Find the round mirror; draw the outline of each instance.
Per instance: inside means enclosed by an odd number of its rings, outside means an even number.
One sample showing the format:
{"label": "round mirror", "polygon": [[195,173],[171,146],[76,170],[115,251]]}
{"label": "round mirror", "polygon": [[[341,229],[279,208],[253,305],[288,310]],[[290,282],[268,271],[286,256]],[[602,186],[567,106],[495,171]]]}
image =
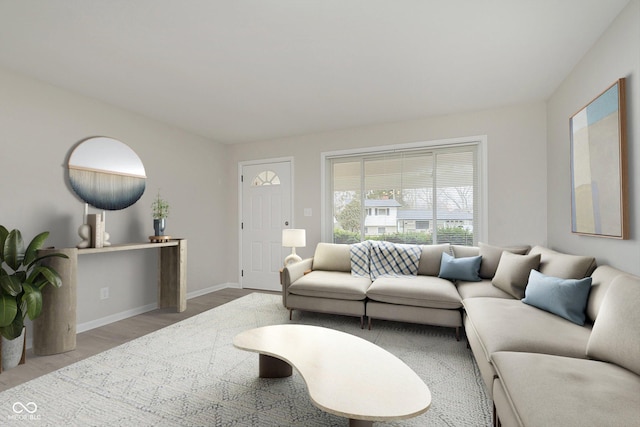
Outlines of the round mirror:
{"label": "round mirror", "polygon": [[97,208],[107,210],[120,210],[132,205],[144,194],[146,179],[145,169],[139,157],[130,147],[118,140],[106,137],[94,137],[82,141],[72,152],[68,163],[70,184],[75,193],[84,201]]}

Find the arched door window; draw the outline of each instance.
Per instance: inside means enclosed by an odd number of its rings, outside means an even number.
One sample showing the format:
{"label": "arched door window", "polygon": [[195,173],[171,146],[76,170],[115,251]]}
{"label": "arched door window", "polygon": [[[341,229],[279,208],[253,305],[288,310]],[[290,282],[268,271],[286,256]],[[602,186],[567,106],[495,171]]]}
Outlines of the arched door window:
{"label": "arched door window", "polygon": [[277,185],[280,185],[280,179],[277,174],[273,171],[269,170],[266,170],[259,173],[253,178],[251,186]]}

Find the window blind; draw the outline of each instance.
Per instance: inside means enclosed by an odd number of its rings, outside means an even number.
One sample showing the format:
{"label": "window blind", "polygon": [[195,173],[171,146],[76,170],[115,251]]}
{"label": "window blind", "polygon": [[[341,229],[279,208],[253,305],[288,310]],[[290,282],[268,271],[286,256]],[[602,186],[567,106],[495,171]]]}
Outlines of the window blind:
{"label": "window blind", "polygon": [[337,243],[352,243],[368,239],[377,239],[405,243],[431,244],[448,242],[454,244],[475,245],[474,232],[478,226],[478,194],[477,145],[470,144],[462,146],[363,154],[329,158],[332,207],[333,241]]}

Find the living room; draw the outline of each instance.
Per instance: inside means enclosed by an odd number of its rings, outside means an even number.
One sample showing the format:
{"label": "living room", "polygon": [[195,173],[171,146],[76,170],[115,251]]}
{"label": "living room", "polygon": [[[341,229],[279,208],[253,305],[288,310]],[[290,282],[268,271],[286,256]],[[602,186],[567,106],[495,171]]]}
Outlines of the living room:
{"label": "living room", "polygon": [[[238,144],[224,144],[54,86],[10,70],[10,64],[3,64],[3,145],[6,159],[16,159],[2,166],[4,179],[20,181],[19,186],[7,185],[0,190],[15,208],[3,210],[3,224],[9,228],[20,228],[28,237],[46,229],[52,231],[47,245],[72,248],[77,242],[76,230],[82,219],[83,205],[65,184],[65,162],[73,145],[90,136],[104,135],[117,138],[134,148],[148,170],[147,190],[139,203],[108,215],[106,227],[114,243],[145,241],[152,230],[149,205],[159,188],[173,206],[166,233],[189,239],[188,293],[239,283],[237,162],[291,156],[295,161],[294,226],[307,230],[307,247],[297,249],[302,257],[311,256],[320,236],[320,154],[325,151],[479,135],[488,136],[488,242],[498,244],[542,244],[572,253],[593,253],[600,263],[607,263],[636,274],[640,273],[637,261],[640,251],[633,233],[630,240],[595,239],[572,235],[570,226],[569,117],[620,77],[629,77],[628,109],[629,171],[632,231],[636,226],[634,186],[638,179],[633,142],[636,138],[638,87],[632,82],[638,71],[637,3],[632,1],[570,72],[549,99],[467,112],[457,112],[431,117]],[[86,257],[79,273],[78,324],[86,323],[148,305],[155,300],[155,278],[145,272],[155,269],[155,254],[139,253],[132,257],[120,254],[106,255],[114,261]],[[99,288],[111,286],[111,299],[99,301]],[[313,217],[302,216],[304,208],[312,208]],[[26,164],[33,170],[25,174]]]}
{"label": "living room", "polygon": [[[166,233],[189,240],[188,273],[188,294],[191,298],[220,288],[241,286],[239,250],[238,164],[242,162],[289,157],[294,161],[294,185],[293,209],[295,227],[307,230],[307,245],[297,251],[304,258],[312,255],[316,244],[322,240],[321,156],[322,152],[483,135],[487,136],[487,216],[486,239],[493,244],[538,244],[573,254],[595,256],[599,264],[607,264],[640,276],[638,235],[640,199],[634,195],[640,181],[640,152],[635,148],[640,120],[640,0],[616,2],[617,11],[571,66],[559,76],[554,64],[544,64],[550,76],[543,76],[559,83],[548,95],[508,104],[485,106],[357,126],[337,127],[237,143],[208,137],[134,111],[138,104],[133,99],[130,110],[89,95],[95,89],[84,87],[80,75],[76,91],[48,82],[46,76],[33,76],[19,70],[29,64],[29,46],[21,46],[8,31],[12,25],[1,25],[0,35],[0,123],[4,161],[0,173],[6,185],[0,186],[3,203],[1,223],[9,228],[20,228],[28,238],[46,229],[51,232],[46,246],[73,247],[78,242],[77,229],[82,222],[83,204],[71,191],[66,181],[66,163],[71,149],[80,141],[91,136],[111,136],[128,144],[141,158],[147,171],[147,190],[139,202],[123,211],[108,212],[106,226],[114,243],[147,241],[152,231],[150,207],[158,188],[172,206]],[[571,233],[570,135],[568,118],[622,76],[627,79],[627,124],[631,239],[625,240],[579,236]],[[156,275],[157,261],[154,253],[141,252],[130,255],[119,253],[83,258],[78,273],[78,324],[90,327],[144,311],[156,301]],[[30,58],[54,77],[65,71],[53,56]],[[570,44],[577,33],[558,34],[559,44]],[[109,286],[111,298],[101,301],[98,291]],[[490,88],[486,91],[514,91],[517,85]],[[20,58],[21,48],[26,54],[19,64],[11,64],[11,58]],[[513,75],[511,79],[526,87],[529,83]],[[143,91],[158,91],[140,81]],[[14,25],[28,26],[27,16]],[[11,13],[1,13],[3,21],[11,19]],[[0,10],[15,7],[5,1]],[[247,115],[245,126],[250,128],[252,118]],[[311,209],[312,216],[304,216],[304,209]],[[557,19],[570,22],[569,15]],[[126,79],[125,74],[113,78]]]}

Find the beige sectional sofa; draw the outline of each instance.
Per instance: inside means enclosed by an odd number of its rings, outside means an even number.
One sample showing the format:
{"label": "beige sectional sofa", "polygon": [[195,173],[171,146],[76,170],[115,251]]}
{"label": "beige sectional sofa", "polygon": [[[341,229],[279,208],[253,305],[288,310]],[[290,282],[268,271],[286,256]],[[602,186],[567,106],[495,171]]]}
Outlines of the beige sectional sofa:
{"label": "beige sectional sofa", "polygon": [[[543,247],[498,247],[481,244],[477,247],[447,245],[422,246],[417,277],[380,277],[374,280],[352,275],[349,246],[319,243],[314,256],[284,269],[282,279],[284,304],[290,311],[301,310],[342,314],[359,317],[362,327],[365,319],[383,319],[428,324],[455,328],[457,337],[462,325],[487,389],[495,403],[495,423],[504,426],[617,426],[640,425],[640,311],[636,309],[640,298],[640,279],[610,266],[597,266],[594,258],[560,253]],[[549,297],[552,307],[537,308],[534,293],[556,282],[586,289],[587,300],[577,310],[582,317],[557,311],[558,301],[568,298],[569,306],[576,305],[578,293]],[[443,252],[461,261],[480,256],[481,262],[476,281],[439,278]]]}

